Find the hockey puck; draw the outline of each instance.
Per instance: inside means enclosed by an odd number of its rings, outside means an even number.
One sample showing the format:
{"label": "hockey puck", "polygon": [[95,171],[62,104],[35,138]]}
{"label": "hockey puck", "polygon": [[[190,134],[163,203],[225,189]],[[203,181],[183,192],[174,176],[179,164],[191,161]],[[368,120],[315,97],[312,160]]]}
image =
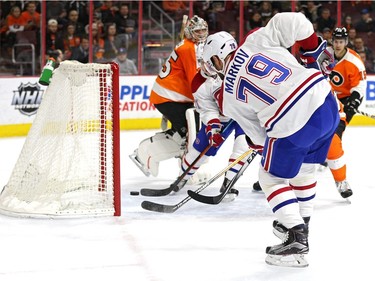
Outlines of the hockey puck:
{"label": "hockey puck", "polygon": [[138,196],[140,193],[137,191],[130,191],[130,195],[134,196]]}

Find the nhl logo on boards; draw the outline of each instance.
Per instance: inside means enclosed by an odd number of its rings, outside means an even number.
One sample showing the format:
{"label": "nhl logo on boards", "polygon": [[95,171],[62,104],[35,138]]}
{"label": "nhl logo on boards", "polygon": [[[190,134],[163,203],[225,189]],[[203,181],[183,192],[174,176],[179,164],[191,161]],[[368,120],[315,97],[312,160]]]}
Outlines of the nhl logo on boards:
{"label": "nhl logo on boards", "polygon": [[29,116],[34,115],[37,111],[41,102],[44,90],[41,90],[40,86],[36,83],[31,83],[29,82],[25,84],[22,82],[16,91],[13,91],[14,95],[11,104],[23,114]]}

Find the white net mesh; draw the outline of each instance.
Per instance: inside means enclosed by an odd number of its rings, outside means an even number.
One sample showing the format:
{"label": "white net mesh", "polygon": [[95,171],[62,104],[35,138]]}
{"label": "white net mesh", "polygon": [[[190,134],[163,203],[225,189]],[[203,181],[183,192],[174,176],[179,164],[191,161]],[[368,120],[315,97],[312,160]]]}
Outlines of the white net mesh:
{"label": "white net mesh", "polygon": [[0,211],[4,213],[22,216],[36,217],[41,216],[61,216],[114,215],[113,169],[113,120],[111,99],[112,87],[112,79],[111,64],[84,64],[73,62],[62,62],[54,72],[52,80],[44,95],[36,117],[30,130],[21,153],[8,183],[4,188],[0,196]]}

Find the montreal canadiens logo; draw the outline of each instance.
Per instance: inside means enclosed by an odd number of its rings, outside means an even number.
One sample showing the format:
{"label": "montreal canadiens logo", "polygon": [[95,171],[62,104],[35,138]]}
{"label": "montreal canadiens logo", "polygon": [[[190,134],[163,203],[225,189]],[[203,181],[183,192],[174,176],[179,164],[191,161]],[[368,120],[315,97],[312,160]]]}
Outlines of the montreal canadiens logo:
{"label": "montreal canadiens logo", "polygon": [[31,83],[29,82],[25,84],[22,82],[16,91],[13,91],[14,94],[12,102],[12,105],[23,114],[29,116],[34,115],[37,111],[41,102],[44,90],[41,90],[40,86],[36,83]]}

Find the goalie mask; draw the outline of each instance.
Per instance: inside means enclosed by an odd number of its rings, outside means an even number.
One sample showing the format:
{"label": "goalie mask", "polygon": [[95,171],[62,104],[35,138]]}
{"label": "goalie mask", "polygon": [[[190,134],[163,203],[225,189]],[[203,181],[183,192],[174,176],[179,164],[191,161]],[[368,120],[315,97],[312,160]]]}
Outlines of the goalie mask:
{"label": "goalie mask", "polygon": [[[212,76],[218,73],[224,75],[225,63],[225,58],[230,54],[236,50],[238,46],[236,41],[232,35],[227,32],[223,31],[211,35],[207,37],[206,43],[203,49],[203,57],[204,67]],[[214,57],[215,56],[221,61],[222,65],[222,69],[217,69],[212,58]]]}
{"label": "goalie mask", "polygon": [[208,35],[208,26],[206,21],[196,15],[189,19],[187,24],[184,30],[185,36],[186,38],[191,40],[196,43],[204,43]]}

